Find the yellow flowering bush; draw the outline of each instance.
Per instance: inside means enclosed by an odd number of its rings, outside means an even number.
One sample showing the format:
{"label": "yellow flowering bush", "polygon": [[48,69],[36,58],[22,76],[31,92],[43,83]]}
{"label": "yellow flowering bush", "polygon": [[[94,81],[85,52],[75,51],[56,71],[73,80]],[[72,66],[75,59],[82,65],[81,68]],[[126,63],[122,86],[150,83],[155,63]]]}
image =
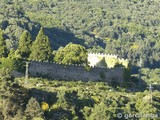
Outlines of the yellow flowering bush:
{"label": "yellow flowering bush", "polygon": [[42,102],[41,107],[43,111],[44,109],[44,111],[49,109],[49,107],[48,103],[44,102]]}

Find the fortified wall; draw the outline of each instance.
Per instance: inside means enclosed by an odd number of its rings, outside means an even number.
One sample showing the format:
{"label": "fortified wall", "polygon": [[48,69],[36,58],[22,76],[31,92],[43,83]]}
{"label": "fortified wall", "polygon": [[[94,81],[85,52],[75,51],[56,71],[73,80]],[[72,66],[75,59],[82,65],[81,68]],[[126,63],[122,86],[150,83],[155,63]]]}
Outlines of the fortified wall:
{"label": "fortified wall", "polygon": [[101,67],[114,68],[116,64],[117,65],[120,64],[126,68],[128,68],[129,64],[129,60],[127,59],[119,58],[117,55],[113,54],[96,53],[88,53],[88,58],[89,66],[94,67]]}
{"label": "fortified wall", "polygon": [[105,82],[114,81],[123,82],[123,76],[124,72],[123,68],[116,68],[112,69],[102,68],[94,68],[94,67],[89,70],[85,70],[87,69],[83,66],[75,65],[66,65],[54,63],[40,62],[32,61],[30,64],[29,70],[29,74],[36,77],[39,76],[44,76],[51,79],[56,80],[54,79],[61,80],[71,80],[78,81],[76,80],[87,81],[107,81]]}

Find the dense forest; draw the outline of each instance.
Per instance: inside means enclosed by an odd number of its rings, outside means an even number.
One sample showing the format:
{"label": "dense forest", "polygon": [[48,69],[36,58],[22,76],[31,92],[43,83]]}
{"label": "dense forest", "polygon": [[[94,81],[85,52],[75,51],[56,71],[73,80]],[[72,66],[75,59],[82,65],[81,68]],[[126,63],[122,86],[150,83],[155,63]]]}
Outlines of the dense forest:
{"label": "dense forest", "polygon": [[4,32],[8,48],[16,48],[18,44],[19,38],[21,34],[24,30],[28,30],[31,34],[34,39],[39,30],[41,26],[44,27],[45,34],[49,37],[53,50],[57,50],[60,46],[64,46],[70,42],[77,43],[82,45],[86,47],[88,51],[95,52],[103,52],[108,54],[111,53],[117,54],[121,57],[127,58],[131,59],[134,64],[138,64],[141,59],[142,63],[142,66],[152,68],[159,67],[160,46],[159,37],[160,32],[159,29],[160,18],[159,9],[159,0],[104,0],[100,1],[94,0],[52,0],[27,0],[29,1],[21,0],[0,0],[2,1],[0,5],[1,8],[0,13],[0,24],[1,28]]}
{"label": "dense forest", "polygon": [[[126,119],[143,120],[158,120],[160,116],[160,56],[160,15],[159,8],[160,4],[159,0],[0,0],[0,87],[0,120],[122,120]],[[65,64],[64,67],[69,64],[83,64],[86,70],[91,70],[87,62],[87,52],[93,52],[111,54],[117,54],[119,58],[130,59],[131,63],[128,68],[116,63],[114,67],[123,67],[129,77],[122,84],[117,81],[107,82],[102,81],[96,82],[68,81],[47,79],[44,75],[38,78],[33,78],[30,76],[14,78],[13,73],[18,71],[25,73],[26,68],[25,62],[30,60],[43,62],[55,62],[59,64]],[[16,73],[21,76],[25,75],[21,73]],[[130,74],[130,68],[132,68],[132,74]]]}

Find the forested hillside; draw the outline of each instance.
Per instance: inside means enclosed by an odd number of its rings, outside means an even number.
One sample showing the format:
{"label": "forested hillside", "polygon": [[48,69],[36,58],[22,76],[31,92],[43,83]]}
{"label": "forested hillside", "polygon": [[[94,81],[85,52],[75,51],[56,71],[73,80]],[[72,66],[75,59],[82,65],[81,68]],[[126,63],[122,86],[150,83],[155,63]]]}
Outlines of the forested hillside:
{"label": "forested hillside", "polygon": [[[126,119],[143,120],[158,120],[160,116],[160,54],[160,13],[159,8],[160,4],[160,0],[0,0],[0,120],[122,120]],[[102,58],[98,64],[103,63],[107,69],[103,68],[107,74],[110,70],[108,64],[112,64],[114,68],[119,67],[123,68],[123,72],[124,82],[113,79],[108,79],[103,72],[99,71],[99,76],[104,80],[93,82],[90,81],[91,77],[85,78],[87,82],[82,82],[81,75],[76,75],[76,70],[72,69],[73,73],[78,80],[73,82],[71,78],[64,81],[69,75],[67,74],[63,80],[56,78],[51,79],[44,73],[44,68],[41,64],[37,69],[41,69],[43,73],[36,73],[37,78],[32,78],[28,69],[32,61],[43,62],[62,64],[65,69],[70,65],[80,66],[83,65],[85,71],[89,71],[93,69],[89,66],[88,55],[89,52],[96,52],[110,54],[117,54],[115,59],[108,59]],[[123,58],[130,59],[125,67],[122,61],[117,60]],[[57,72],[47,67],[47,71]],[[113,73],[109,75],[115,77]]]}
{"label": "forested hillside", "polygon": [[45,34],[49,37],[53,50],[57,50],[60,46],[64,46],[70,42],[78,43],[86,47],[90,51],[95,52],[99,52],[112,53],[117,54],[122,57],[129,58],[135,63],[141,59],[144,66],[147,67],[153,67],[151,68],[159,67],[160,51],[160,35],[160,23],[159,0],[96,0],[27,0],[1,0],[0,7],[0,24],[1,28],[4,32],[8,48],[12,47],[16,48],[21,34],[24,30],[28,30],[31,33],[33,41],[41,26],[43,26]]}
{"label": "forested hillside", "polygon": [[[110,85],[106,83],[102,82],[87,82],[77,81],[79,82],[71,81],[64,81],[50,80],[39,78],[29,78],[27,84],[24,84],[24,78],[17,78],[12,80],[6,71],[7,74],[3,76],[3,82],[1,83],[0,96],[0,119],[3,120],[126,120],[134,119],[137,120],[158,120],[159,115],[160,111],[160,94],[156,89],[152,94],[152,96],[145,86],[140,86],[134,83],[128,88],[122,88],[114,85]],[[5,71],[1,69],[0,71],[0,75]]]}

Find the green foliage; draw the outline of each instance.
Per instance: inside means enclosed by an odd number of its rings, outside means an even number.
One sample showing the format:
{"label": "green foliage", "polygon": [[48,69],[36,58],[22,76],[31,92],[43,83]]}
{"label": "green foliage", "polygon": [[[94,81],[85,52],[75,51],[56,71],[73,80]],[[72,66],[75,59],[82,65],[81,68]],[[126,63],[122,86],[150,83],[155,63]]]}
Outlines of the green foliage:
{"label": "green foliage", "polygon": [[10,80],[11,78],[11,70],[7,69],[9,68],[4,68],[4,67],[0,69],[0,80],[3,80],[1,82],[6,80]]}
{"label": "green foliage", "polygon": [[[159,19],[160,16],[159,11],[159,0],[86,0],[62,0],[2,0],[0,4],[1,9],[0,10],[0,21],[0,27],[3,31],[4,37],[0,31],[0,56],[1,60],[0,67],[2,68],[0,71],[1,79],[10,80],[10,69],[13,69],[15,59],[24,57],[28,55],[21,56],[21,50],[11,51],[9,57],[13,59],[3,58],[7,56],[6,52],[6,48],[17,48],[17,44],[20,37],[24,30],[29,30],[33,37],[33,39],[36,35],[40,25],[46,27],[45,32],[53,42],[52,43],[52,48],[58,48],[59,46],[63,46],[71,42],[83,44],[89,48],[89,51],[111,53],[117,54],[121,57],[130,58],[136,65],[141,57],[143,60],[144,67],[150,67],[154,68],[159,67],[160,52],[160,35],[159,26],[160,28]],[[119,119],[115,116],[118,112],[127,113],[142,113],[140,114],[152,113],[159,114],[160,108],[160,96],[159,92],[153,91],[153,103],[150,105],[150,96],[148,96],[146,92],[132,93],[127,93],[123,91],[118,91],[114,88],[108,86],[103,83],[81,82],[47,81],[36,78],[36,79],[31,78],[30,87],[40,90],[42,92],[46,91],[58,93],[58,98],[57,102],[49,104],[54,107],[46,114],[45,112],[45,117],[51,119],[92,119],[90,120],[99,119]],[[9,81],[3,84],[1,94],[5,95],[3,107],[1,101],[2,97],[0,97],[0,119],[12,120],[26,119],[24,113],[27,102],[21,101],[22,100],[28,100],[23,94],[25,95],[21,87],[14,87],[18,85],[11,85]],[[41,34],[43,36],[36,39],[33,45],[31,59],[41,61],[48,61],[50,54],[50,50],[48,41],[46,36]],[[43,114],[36,99],[32,99],[28,104],[26,110],[26,114],[29,119],[42,119]],[[142,68],[142,80],[149,83],[159,84],[159,69],[152,69]],[[74,55],[72,51],[69,51],[73,54],[68,55],[64,62],[65,63],[73,63],[77,64],[78,62],[74,60],[70,61],[70,57]],[[58,55],[55,58],[57,62],[61,62],[63,57],[68,53],[63,54],[61,59]],[[130,73],[127,68],[126,80],[128,80]],[[130,90],[138,90],[137,84],[136,87],[132,86]],[[38,88],[34,86],[39,83],[44,84]],[[112,64],[117,65],[116,61],[110,61]],[[67,91],[77,91],[76,95],[71,92]],[[23,84],[24,79],[22,78],[20,84]],[[95,102],[92,101],[91,96],[93,96]],[[40,41],[41,37],[45,41]],[[42,96],[35,94],[39,97]]]}
{"label": "green foliage", "polygon": [[14,48],[10,49],[10,51],[8,55],[8,58],[16,60],[22,59],[22,57],[19,49],[15,50],[13,49]]}
{"label": "green foliage", "polygon": [[92,69],[88,64],[84,66],[84,68],[86,71],[90,71]]}
{"label": "green foliage", "polygon": [[85,119],[89,119],[89,117],[92,112],[91,113],[92,109],[91,107],[84,106],[84,107],[81,111],[83,114]]}
{"label": "green foliage", "polygon": [[15,66],[15,60],[10,58],[1,58],[0,60],[1,64],[0,62],[0,68],[3,68],[8,69],[12,71],[15,67],[14,64]]}
{"label": "green foliage", "polygon": [[[145,115],[150,114],[154,115],[153,118],[156,119],[158,118],[159,108],[155,106],[158,106],[156,104],[158,103],[154,102],[151,104],[151,96],[149,95],[147,95],[143,97],[143,103],[142,100],[138,99],[135,105],[136,109],[138,110],[140,114],[147,114]],[[144,120],[144,118],[141,118],[141,120]],[[150,116],[151,118],[153,117],[151,116]]]}
{"label": "green foliage", "polygon": [[153,69],[146,68],[142,68],[141,70],[142,78],[141,76],[142,80],[143,80],[148,84],[158,84],[156,85],[160,84],[159,77],[160,79],[160,69],[159,68]]}
{"label": "green foliage", "polygon": [[50,43],[48,37],[44,34],[43,29],[44,28],[41,28],[37,36],[35,41],[34,41],[31,49],[31,53],[29,58],[32,60],[41,61],[48,61],[50,59],[51,55],[51,48]]}
{"label": "green foliage", "polygon": [[5,57],[7,56],[7,52],[6,45],[3,35],[2,31],[0,29],[0,58]]}
{"label": "green foliage", "polygon": [[83,46],[76,44],[70,43],[63,48],[64,49],[59,49],[56,54],[54,58],[54,61],[58,62],[56,63],[69,64],[78,64],[87,63],[87,51]]}
{"label": "green foliage", "polygon": [[41,108],[38,102],[35,98],[31,97],[33,98],[29,98],[31,99],[29,100],[27,106],[26,107],[25,114],[27,118],[27,120],[30,120],[37,117],[42,118],[43,118],[43,113]]}
{"label": "green foliage", "polygon": [[7,57],[9,58],[1,58],[0,61],[0,68],[9,69],[11,71],[16,70],[22,72],[24,72],[24,67],[25,69],[24,63],[21,59],[15,58],[11,58]]}
{"label": "green foliage", "polygon": [[21,36],[19,42],[18,50],[19,50],[22,57],[24,58],[28,58],[31,51],[30,48],[31,50],[31,43],[32,41],[30,33],[28,31],[24,31]]}
{"label": "green foliage", "polygon": [[159,37],[160,33],[159,28],[159,4],[157,0],[152,1],[144,0],[139,1],[135,0],[123,0],[119,1],[113,0],[102,0],[104,1],[96,0],[77,0],[67,0],[67,2],[64,0],[49,0],[51,1],[43,0],[26,1],[16,0],[12,0],[8,2],[3,0],[1,3],[1,8],[0,12],[4,14],[0,14],[0,26],[4,33],[6,40],[7,48],[17,48],[17,44],[19,39],[21,35],[24,30],[28,30],[32,35],[34,39],[40,27],[41,26],[46,27],[45,32],[52,42],[51,44],[53,48],[57,49],[61,46],[64,46],[70,42],[79,43],[86,46],[92,52],[101,52],[118,54],[121,57],[128,58],[132,59],[133,63],[138,64],[138,59],[143,58],[143,62],[145,67],[155,67],[159,66],[159,61],[160,57],[159,52]]}
{"label": "green foliage", "polygon": [[28,99],[28,94],[26,93],[28,93],[26,89],[22,87],[17,84],[12,82],[12,84],[10,81],[6,81],[3,85],[0,92],[2,92],[2,99],[1,99],[3,104],[2,111],[3,109],[2,115],[3,113],[4,119],[8,120],[11,119],[16,120],[25,119],[24,114],[24,109]]}
{"label": "green foliage", "polygon": [[106,113],[107,109],[106,105],[102,102],[102,103],[99,104],[94,106],[93,110],[90,116],[89,115],[89,120],[99,120],[97,119],[104,120],[111,119],[109,115],[108,117]]}
{"label": "green foliage", "polygon": [[[51,81],[46,79],[38,78],[31,78],[27,81],[31,84],[28,87],[31,98],[27,105],[25,104],[27,108],[23,108],[28,111],[26,114],[35,118],[29,118],[31,119],[36,119],[38,113],[41,113],[38,115],[43,115],[43,111],[40,107],[39,103],[43,102],[44,108],[48,108],[44,112],[44,118],[48,120],[48,119],[52,119],[56,118],[57,120],[66,119],[74,119],[97,120],[104,120],[102,119],[109,120],[113,120],[118,119],[117,116],[118,113],[125,114],[150,114],[148,113],[158,114],[160,109],[160,94],[157,90],[152,92],[153,101],[151,105],[151,98],[150,94],[147,90],[143,92],[124,92],[133,89],[138,89],[137,85],[124,90],[123,88],[113,88],[112,86],[108,86],[106,83],[100,82],[96,82],[66,81],[59,81],[55,80]],[[18,78],[14,81],[23,85],[24,83],[24,78]],[[50,99],[49,94],[56,96],[51,99],[55,102],[48,102],[48,99]],[[36,84],[43,84],[40,86],[36,86]],[[36,114],[35,116],[32,114]],[[125,119],[124,117],[121,119]],[[48,107],[46,107],[49,106],[49,110]],[[41,118],[43,117],[39,116]],[[144,86],[139,86],[142,87]],[[31,101],[32,98],[32,103]]]}

